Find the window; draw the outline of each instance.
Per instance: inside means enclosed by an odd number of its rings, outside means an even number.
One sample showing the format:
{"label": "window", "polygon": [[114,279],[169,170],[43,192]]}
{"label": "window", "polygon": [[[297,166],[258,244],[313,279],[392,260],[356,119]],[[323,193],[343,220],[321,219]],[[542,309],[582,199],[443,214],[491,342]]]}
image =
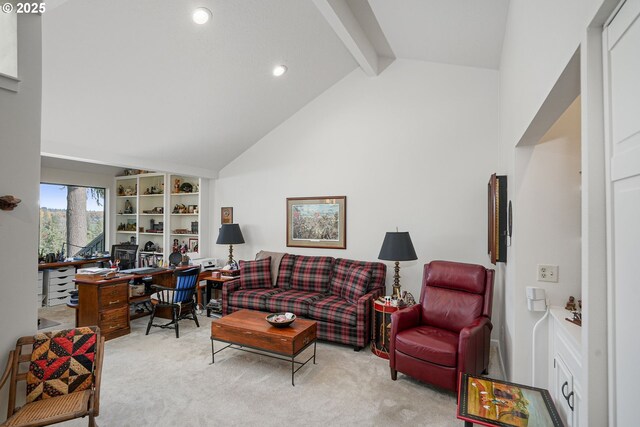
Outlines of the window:
{"label": "window", "polygon": [[70,186],[58,184],[40,183],[40,223],[39,258],[43,259],[50,254],[55,254],[56,259],[71,257],[80,257],[105,252],[105,235],[104,231],[105,217],[104,201],[105,197],[105,189],[94,187]]}

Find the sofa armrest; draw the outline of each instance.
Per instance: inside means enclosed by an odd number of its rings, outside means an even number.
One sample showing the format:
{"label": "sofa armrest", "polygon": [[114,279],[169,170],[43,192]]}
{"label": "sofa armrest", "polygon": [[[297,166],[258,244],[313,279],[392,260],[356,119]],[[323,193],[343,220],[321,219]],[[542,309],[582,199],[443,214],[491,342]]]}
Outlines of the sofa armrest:
{"label": "sofa armrest", "polygon": [[364,347],[370,342],[372,329],[371,324],[372,308],[373,300],[377,298],[382,292],[382,288],[375,288],[370,291],[358,299],[356,304],[357,306],[356,316],[357,342],[356,347]]}
{"label": "sofa armrest", "polygon": [[222,311],[224,315],[229,314],[228,307],[228,298],[230,294],[240,289],[240,277],[232,280],[222,283]]}
{"label": "sofa armrest", "polygon": [[460,331],[458,347],[458,371],[472,374],[477,376],[487,369],[489,361],[489,354],[490,336],[492,328],[492,324],[489,318],[483,316],[478,318],[470,325],[464,328]]}

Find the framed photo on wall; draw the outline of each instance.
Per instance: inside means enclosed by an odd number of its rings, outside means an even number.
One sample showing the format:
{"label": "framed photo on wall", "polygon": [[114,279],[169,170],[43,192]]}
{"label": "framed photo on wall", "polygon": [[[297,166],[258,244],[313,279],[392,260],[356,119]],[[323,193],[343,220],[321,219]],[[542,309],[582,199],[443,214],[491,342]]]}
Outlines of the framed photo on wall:
{"label": "framed photo on wall", "polygon": [[346,196],[324,196],[320,197],[307,197],[287,198],[287,247],[300,247],[346,249]]}
{"label": "framed photo on wall", "polygon": [[221,210],[221,223],[224,224],[229,224],[233,223],[233,207],[222,207]]}

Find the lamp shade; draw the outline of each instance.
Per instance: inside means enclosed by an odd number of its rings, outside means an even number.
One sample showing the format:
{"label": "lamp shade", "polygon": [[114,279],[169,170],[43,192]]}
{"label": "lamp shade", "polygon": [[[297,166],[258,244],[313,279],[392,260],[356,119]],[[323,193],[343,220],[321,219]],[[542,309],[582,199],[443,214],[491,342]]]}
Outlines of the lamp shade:
{"label": "lamp shade", "polygon": [[242,233],[240,229],[239,224],[222,224],[219,230],[219,234],[217,239],[216,244],[240,244],[245,243]]}
{"label": "lamp shade", "polygon": [[403,261],[416,260],[418,259],[410,237],[408,232],[387,232],[384,239],[382,247],[379,254],[378,259],[390,261]]}

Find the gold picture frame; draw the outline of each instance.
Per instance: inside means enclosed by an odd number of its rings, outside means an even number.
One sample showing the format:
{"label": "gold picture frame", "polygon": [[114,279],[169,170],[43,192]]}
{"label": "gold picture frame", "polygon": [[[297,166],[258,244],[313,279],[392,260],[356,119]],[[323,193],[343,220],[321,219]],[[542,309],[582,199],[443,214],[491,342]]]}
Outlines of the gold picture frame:
{"label": "gold picture frame", "polygon": [[303,197],[287,198],[287,234],[286,238],[288,247],[328,248],[333,249],[346,249],[346,196],[323,196],[319,197]]}

